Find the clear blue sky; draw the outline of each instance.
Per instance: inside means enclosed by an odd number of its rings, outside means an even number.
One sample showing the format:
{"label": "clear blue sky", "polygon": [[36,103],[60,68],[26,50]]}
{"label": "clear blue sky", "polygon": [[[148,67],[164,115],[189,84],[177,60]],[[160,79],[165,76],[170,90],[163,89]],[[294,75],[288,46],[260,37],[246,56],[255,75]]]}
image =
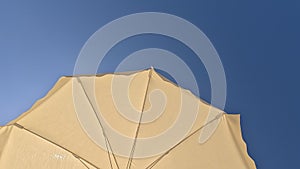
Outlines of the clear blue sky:
{"label": "clear blue sky", "polygon": [[[33,103],[47,93],[61,75],[72,75],[75,62],[81,48],[89,37],[102,26],[115,19],[131,13],[151,11],[170,13],[182,17],[199,27],[211,40],[218,52],[223,63],[227,79],[227,100],[225,110],[230,113],[241,113],[244,138],[247,143],[249,153],[256,162],[258,168],[267,169],[298,169],[300,157],[300,134],[300,113],[297,108],[299,100],[299,69],[300,57],[299,53],[300,45],[300,1],[294,0],[285,1],[273,0],[264,0],[240,1],[236,0],[220,1],[213,0],[207,1],[193,0],[195,1],[163,0],[117,1],[113,0],[107,1],[93,0],[89,1],[77,0],[72,1],[56,0],[44,2],[36,0],[19,1],[11,0],[0,0],[0,70],[1,74],[0,93],[0,124],[3,125],[16,117],[31,107]],[[111,72],[125,56],[137,50],[150,47],[162,48],[173,52],[181,56],[191,67],[196,74],[200,87],[201,97],[206,100],[210,100],[210,86],[206,72],[201,63],[187,47],[169,38],[151,35],[137,36],[120,43],[110,51],[100,67],[99,72]]]}

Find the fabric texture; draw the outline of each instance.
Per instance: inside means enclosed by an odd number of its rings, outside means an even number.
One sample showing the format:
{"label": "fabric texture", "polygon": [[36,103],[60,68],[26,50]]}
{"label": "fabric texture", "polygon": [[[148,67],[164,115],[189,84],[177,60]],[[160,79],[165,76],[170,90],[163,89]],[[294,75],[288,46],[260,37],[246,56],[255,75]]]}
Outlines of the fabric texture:
{"label": "fabric texture", "polygon": [[[92,118],[93,113],[98,113],[113,130],[118,132],[129,138],[138,138],[127,142],[114,141],[109,132],[106,136],[110,142],[112,150],[116,151],[123,148],[128,150],[135,146],[133,157],[130,163],[130,168],[185,169],[252,169],[256,168],[254,161],[248,155],[246,145],[242,137],[239,115],[228,114],[208,104],[195,96],[191,92],[172,83],[152,69],[128,73],[108,74],[92,76],[61,77],[45,97],[38,101],[26,112],[5,126],[0,128],[0,168],[11,169],[38,169],[43,168],[55,169],[59,168],[66,169],[75,168],[73,169],[99,168],[104,169],[128,167],[129,153],[125,155],[108,153],[106,149],[98,145],[100,141],[105,142],[101,126],[96,118]],[[175,124],[180,115],[193,119],[193,126],[185,129],[186,123],[179,124],[178,132],[188,130],[183,141],[167,152],[165,151],[149,156],[144,155],[145,152],[155,151],[163,147],[160,142],[151,147],[141,145],[141,139],[155,136],[159,137]],[[217,125],[216,129],[206,134],[207,141],[201,143],[199,139],[202,129],[211,125]],[[206,124],[206,120],[210,112],[220,115],[210,124]],[[142,112],[145,123],[138,124]],[[126,118],[122,111],[129,115],[131,119]],[[196,117],[191,113],[196,112]],[[173,139],[179,139],[175,135]],[[104,128],[105,132],[109,130]]]}

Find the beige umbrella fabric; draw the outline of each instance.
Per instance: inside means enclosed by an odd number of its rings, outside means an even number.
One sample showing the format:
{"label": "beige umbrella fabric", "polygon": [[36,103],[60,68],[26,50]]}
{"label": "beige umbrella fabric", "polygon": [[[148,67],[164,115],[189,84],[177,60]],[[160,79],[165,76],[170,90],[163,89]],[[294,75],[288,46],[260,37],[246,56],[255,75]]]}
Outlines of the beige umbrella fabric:
{"label": "beige umbrella fabric", "polygon": [[[248,155],[246,145],[242,138],[240,124],[240,116],[226,113],[204,102],[187,90],[183,89],[172,83],[152,69],[142,71],[92,76],[61,77],[45,97],[38,101],[26,112],[19,117],[0,129],[0,169],[25,169],[58,168],[67,169],[72,168],[76,169],[97,168],[105,169],[118,168],[123,169],[127,168],[138,169],[149,168],[166,169],[251,169],[256,168],[254,161]],[[127,138],[132,138],[124,141],[116,139],[111,131],[116,132]],[[192,123],[183,121],[182,123],[176,124],[181,117],[193,119]],[[213,113],[217,116],[211,121],[207,121],[208,113]],[[181,138],[176,133],[187,131]],[[177,129],[173,133],[168,129],[173,128]],[[213,131],[213,125],[217,125],[217,129]],[[126,118],[125,115],[129,115],[131,119]],[[201,136],[205,141],[201,143]],[[183,99],[186,105],[182,106]],[[207,132],[202,132],[205,127]],[[105,126],[104,122],[110,125]],[[155,141],[146,141],[150,139]]]}

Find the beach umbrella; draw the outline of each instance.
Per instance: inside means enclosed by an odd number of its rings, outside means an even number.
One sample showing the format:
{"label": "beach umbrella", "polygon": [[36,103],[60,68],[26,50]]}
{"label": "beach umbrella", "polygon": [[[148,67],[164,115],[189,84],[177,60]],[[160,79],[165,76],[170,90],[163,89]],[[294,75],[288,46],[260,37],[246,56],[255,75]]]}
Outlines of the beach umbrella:
{"label": "beach umbrella", "polygon": [[7,169],[92,169],[142,169],[146,168],[171,169],[250,169],[256,168],[255,163],[248,154],[246,145],[242,137],[239,114],[228,114],[198,98],[189,91],[176,85],[152,69],[142,70],[142,71],[96,75],[62,76],[46,96],[38,101],[26,112],[0,129],[0,168]]}

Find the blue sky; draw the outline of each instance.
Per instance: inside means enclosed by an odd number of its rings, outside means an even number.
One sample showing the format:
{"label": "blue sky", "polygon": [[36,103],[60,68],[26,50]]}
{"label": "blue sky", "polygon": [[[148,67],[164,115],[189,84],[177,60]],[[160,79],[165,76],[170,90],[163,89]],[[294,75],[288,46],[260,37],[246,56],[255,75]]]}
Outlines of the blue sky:
{"label": "blue sky", "polygon": [[[155,0],[147,1],[101,1],[93,0],[89,1],[77,0],[72,1],[56,0],[45,2],[34,0],[21,1],[9,0],[1,0],[0,5],[0,70],[1,74],[0,93],[0,124],[3,125],[16,117],[31,107],[34,102],[45,95],[61,75],[72,75],[76,59],[82,47],[89,37],[102,26],[115,19],[132,13],[153,11],[169,13],[183,18],[194,24],[202,30],[212,42],[219,54],[225,70],[227,81],[227,99],[225,110],[230,113],[241,113],[243,135],[248,147],[249,153],[256,162],[258,168],[269,169],[296,169],[300,155],[300,143],[299,128],[300,113],[296,107],[299,100],[299,76],[300,2],[295,0],[283,1],[246,1],[230,0],[225,2],[216,0],[204,1]],[[207,74],[202,64],[190,49],[177,41],[166,37],[154,35],[142,35],[127,39],[116,45],[107,55],[101,64],[98,73],[113,71],[121,60],[129,54],[137,50],[152,47],[165,49],[177,54],[189,65],[196,75],[202,99],[210,100],[210,85]]]}

